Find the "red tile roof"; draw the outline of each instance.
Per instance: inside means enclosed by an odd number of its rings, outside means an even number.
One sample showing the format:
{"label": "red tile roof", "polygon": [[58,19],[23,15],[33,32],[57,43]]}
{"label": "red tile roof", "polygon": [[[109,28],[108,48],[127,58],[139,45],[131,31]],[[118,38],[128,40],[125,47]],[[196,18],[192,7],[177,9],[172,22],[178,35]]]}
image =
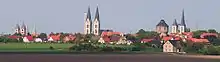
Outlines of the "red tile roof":
{"label": "red tile roof", "polygon": [[218,37],[218,34],[214,33],[203,33],[199,36],[202,38],[204,38],[204,36],[207,36],[212,35]]}
{"label": "red tile roof", "polygon": [[59,41],[60,39],[60,35],[52,35],[47,38],[51,38],[50,37],[55,41]]}
{"label": "red tile roof", "polygon": [[109,36],[104,36],[102,37],[104,41],[108,43],[109,42],[111,41]]}
{"label": "red tile roof", "polygon": [[116,34],[120,35],[122,33],[120,32],[102,32],[102,34],[100,35],[105,36],[105,35],[110,36]]}
{"label": "red tile roof", "polygon": [[8,38],[13,39],[17,39],[21,37],[19,36],[11,35],[13,36],[8,36]]}
{"label": "red tile roof", "polygon": [[29,41],[33,41],[35,39],[31,36],[25,36]]}
{"label": "red tile roof", "polygon": [[210,42],[206,39],[202,39],[192,38],[188,38],[188,40],[191,40],[193,42]]}
{"label": "red tile roof", "polygon": [[145,43],[146,42],[152,42],[153,39],[143,39],[140,41]]}

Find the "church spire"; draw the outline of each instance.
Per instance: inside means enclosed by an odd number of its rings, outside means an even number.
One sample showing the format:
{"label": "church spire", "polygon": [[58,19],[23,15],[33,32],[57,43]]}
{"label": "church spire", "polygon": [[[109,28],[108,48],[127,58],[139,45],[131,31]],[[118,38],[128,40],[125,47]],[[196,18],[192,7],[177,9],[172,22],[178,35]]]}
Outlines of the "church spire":
{"label": "church spire", "polygon": [[185,21],[184,9],[182,12],[181,24],[179,25],[186,26]]}
{"label": "church spire", "polygon": [[91,22],[91,16],[90,7],[89,5],[87,15],[86,19],[89,19]]}
{"label": "church spire", "polygon": [[99,14],[98,3],[97,5],[95,17],[94,19],[97,19],[97,21],[101,21],[99,19]]}
{"label": "church spire", "polygon": [[178,26],[176,19],[174,19],[174,21],[172,25],[174,26]]}

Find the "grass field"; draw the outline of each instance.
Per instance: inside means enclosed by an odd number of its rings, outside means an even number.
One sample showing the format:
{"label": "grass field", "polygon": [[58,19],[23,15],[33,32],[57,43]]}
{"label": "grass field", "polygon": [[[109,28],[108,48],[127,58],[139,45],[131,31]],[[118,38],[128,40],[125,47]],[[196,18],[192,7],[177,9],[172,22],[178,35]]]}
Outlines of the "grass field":
{"label": "grass field", "polygon": [[31,43],[27,44],[23,43],[11,43],[3,44],[5,43],[0,43],[0,52],[15,51],[36,51],[34,52],[39,51],[51,51],[49,47],[51,46],[54,47],[55,50],[52,50],[54,51],[58,50],[56,51],[61,51],[68,50],[69,47],[74,45],[72,44],[65,44],[51,43]]}

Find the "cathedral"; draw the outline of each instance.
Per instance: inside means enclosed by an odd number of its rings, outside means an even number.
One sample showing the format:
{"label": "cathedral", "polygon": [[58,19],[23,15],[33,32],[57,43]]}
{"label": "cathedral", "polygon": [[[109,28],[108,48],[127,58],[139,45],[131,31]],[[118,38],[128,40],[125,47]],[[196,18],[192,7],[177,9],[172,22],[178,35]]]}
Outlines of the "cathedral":
{"label": "cathedral", "polygon": [[182,16],[180,24],[178,24],[176,18],[174,21],[171,27],[171,33],[183,33],[189,31],[188,27],[187,29],[186,26],[185,20],[184,9],[182,12]]}
{"label": "cathedral", "polygon": [[28,30],[27,32],[27,26],[23,23],[20,27],[19,24],[16,24],[15,31],[16,34],[27,35]]}
{"label": "cathedral", "polygon": [[84,21],[85,19],[84,24],[84,34],[89,34],[100,35],[100,25],[99,12],[98,6],[97,6],[94,20],[92,21],[91,17],[90,8],[89,6],[88,8],[88,12],[83,14],[85,15],[85,16]]}

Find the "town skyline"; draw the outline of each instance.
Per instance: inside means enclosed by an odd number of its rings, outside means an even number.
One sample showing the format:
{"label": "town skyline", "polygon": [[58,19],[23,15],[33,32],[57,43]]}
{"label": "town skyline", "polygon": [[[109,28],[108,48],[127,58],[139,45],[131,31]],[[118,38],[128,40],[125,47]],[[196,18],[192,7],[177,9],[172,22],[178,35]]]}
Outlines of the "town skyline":
{"label": "town skyline", "polygon": [[[187,26],[193,30],[197,29],[195,28],[202,29],[211,29],[215,28],[218,32],[220,29],[217,25],[218,21],[219,10],[220,8],[216,8],[214,7],[217,3],[214,1],[202,1],[200,2],[187,0],[185,1],[179,1],[169,0],[174,2],[174,6],[172,6],[172,4],[159,3],[159,1],[146,1],[142,0],[134,1],[129,1],[125,3],[123,4],[125,5],[119,5],[123,1],[119,1],[115,3],[115,0],[113,1],[107,1],[95,0],[95,2],[90,1],[79,5],[73,3],[76,3],[76,1],[54,1],[54,3],[50,3],[51,5],[45,4],[50,2],[46,1],[42,3],[42,1],[27,1],[23,0],[19,1],[17,1],[21,3],[25,1],[25,4],[20,4],[16,6],[14,5],[9,5],[10,1],[4,1],[5,3],[0,4],[0,5],[3,9],[4,10],[0,10],[0,20],[4,20],[5,24],[4,23],[0,25],[2,29],[0,32],[14,33],[14,31],[11,27],[15,27],[16,24],[21,24],[23,20],[28,26],[28,27],[31,32],[35,24],[38,31],[39,32],[43,32],[47,33],[54,32],[83,32],[84,22],[84,15],[83,13],[87,11],[88,6],[90,6],[91,7],[92,19],[94,18],[96,6],[99,4],[100,18],[101,24],[101,28],[111,28],[116,31],[128,33],[133,31],[133,33],[142,28],[146,30],[155,30],[155,25],[162,19],[164,19],[168,25],[172,25],[172,23],[176,18],[178,22],[179,21],[181,20],[181,13],[184,8],[185,13],[186,21]],[[202,5],[210,3],[211,2],[212,4],[204,6],[202,6]],[[128,5],[132,3],[140,3],[133,5]],[[77,1],[78,3],[82,3],[81,1]],[[57,5],[56,3],[63,3]],[[43,4],[38,6],[37,4]],[[155,4],[159,4],[157,5],[155,7]],[[26,5],[30,5],[31,6],[26,6]],[[166,1],[162,1],[160,2],[164,2]],[[126,22],[129,21],[129,23]],[[9,7],[4,7],[7,6]],[[166,7],[168,8],[163,8]],[[204,8],[199,8],[202,7]],[[211,9],[206,9],[209,8]],[[53,10],[55,11],[50,11]],[[123,23],[125,24],[120,24]]]}

